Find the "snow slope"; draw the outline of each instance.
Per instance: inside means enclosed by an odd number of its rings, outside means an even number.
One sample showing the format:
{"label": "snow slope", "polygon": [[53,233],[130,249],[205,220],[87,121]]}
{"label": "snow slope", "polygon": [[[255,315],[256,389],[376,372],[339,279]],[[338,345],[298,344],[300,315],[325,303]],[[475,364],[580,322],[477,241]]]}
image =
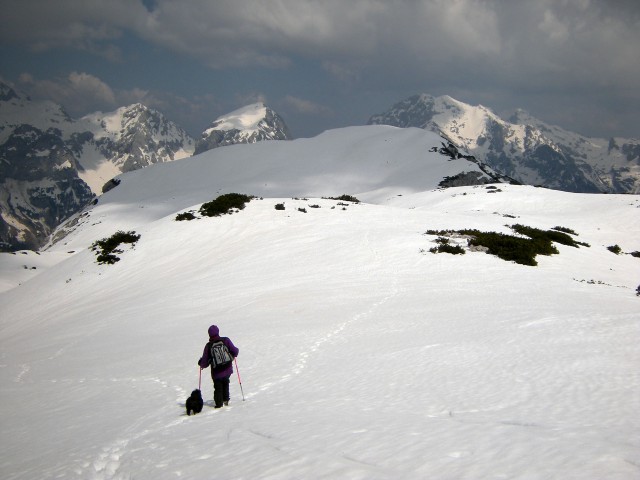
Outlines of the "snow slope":
{"label": "snow slope", "polygon": [[56,250],[86,246],[98,238],[110,235],[116,230],[133,228],[143,219],[157,219],[181,209],[187,209],[198,203],[209,201],[223,193],[236,192],[268,197],[337,196],[344,194],[357,194],[360,200],[375,203],[385,203],[400,195],[436,188],[443,178],[465,172],[476,172],[483,177],[488,178],[479,165],[463,158],[454,160],[428,150],[441,146],[442,139],[433,133],[414,128],[404,129],[380,125],[330,130],[314,138],[289,141],[275,141],[229,146],[212,150],[182,161],[176,166],[170,162],[143,174],[132,172],[123,177],[117,189],[102,196],[97,207],[85,212],[61,228],[55,238],[67,233],[69,225],[77,230],[78,237],[70,235],[57,245]]}
{"label": "snow slope", "polygon": [[[22,284],[0,294],[0,405],[3,445],[0,455],[0,473],[4,479],[156,479],[187,478],[255,479],[314,478],[383,479],[409,478],[634,479],[640,474],[640,408],[638,258],[611,253],[606,247],[618,243],[624,252],[640,251],[640,198],[633,196],[572,194],[524,186],[500,185],[498,190],[481,186],[434,190],[434,182],[418,176],[401,152],[416,142],[402,142],[388,126],[327,132],[323,151],[286,167],[277,161],[282,142],[224,148],[179,162],[158,165],[124,175],[120,186],[106,194],[66,238],[40,255],[64,257]],[[540,228],[571,227],[589,247],[558,247],[559,255],[538,258],[538,267],[516,265],[479,252],[456,256],[428,252],[435,238],[424,234],[425,230],[468,227],[505,232],[515,222]],[[238,346],[244,401],[234,373],[231,406],[214,411],[208,370],[203,372],[204,412],[194,417],[184,416],[184,400],[198,384],[198,360],[212,322]],[[176,223],[174,215],[229,191],[264,195],[233,215]],[[98,265],[87,245],[118,228],[133,229],[142,236],[134,248],[125,248],[115,266]],[[373,156],[357,147],[364,131],[382,148],[388,142],[396,146]],[[348,204],[318,197],[348,192],[369,203]],[[300,145],[310,140],[285,143],[307,153]],[[273,205],[284,202],[287,209],[278,212]]]}

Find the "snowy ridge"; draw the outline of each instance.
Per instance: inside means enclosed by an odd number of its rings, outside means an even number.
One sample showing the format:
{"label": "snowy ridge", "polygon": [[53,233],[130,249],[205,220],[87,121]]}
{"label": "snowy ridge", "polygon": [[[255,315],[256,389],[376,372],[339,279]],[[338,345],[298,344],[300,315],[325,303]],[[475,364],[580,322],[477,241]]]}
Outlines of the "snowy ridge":
{"label": "snowy ridge", "polygon": [[526,184],[541,185],[560,190],[583,192],[640,193],[640,145],[637,139],[592,139],[546,124],[520,109],[506,122],[484,106],[472,106],[446,96],[437,97],[421,94],[409,98],[398,103],[382,114],[371,116],[368,124],[386,124],[401,127],[418,127],[442,133],[452,140],[457,146],[466,150],[504,174]]}
{"label": "snowy ridge", "polygon": [[[477,184],[498,182],[478,163],[462,158],[454,160],[432,150],[442,144],[442,138],[430,132],[413,128],[407,129],[385,126],[362,126],[327,131],[317,137],[283,142],[265,142],[215,149],[179,162],[166,164],[149,172],[132,172],[122,177],[118,187],[102,196],[97,206],[71,219],[54,233],[51,240],[58,243],[54,248],[84,247],[95,238],[109,234],[111,228],[133,228],[141,215],[153,214],[155,219],[160,219],[171,212],[211,200],[212,195],[242,190],[249,194],[269,197],[338,196],[346,193],[356,195],[362,200],[378,203],[392,201],[395,197],[438,187],[445,179],[463,174],[473,177]],[[122,211],[122,215],[104,216],[103,211],[113,212],[113,208]],[[176,185],[189,183],[189,189],[176,191]],[[61,241],[69,232],[78,230],[79,238],[73,233]],[[136,211],[126,206],[134,204],[141,208]]]}
{"label": "snowy ridge", "polygon": [[[333,130],[313,139],[234,146],[124,174],[120,184],[77,220],[75,230],[40,254],[0,254],[0,270],[7,286],[20,268],[20,284],[0,294],[2,359],[0,371],[0,414],[6,441],[0,454],[3,477],[12,480],[37,478],[104,479],[210,478],[213,470],[224,479],[269,478],[362,478],[380,480],[403,478],[608,478],[630,480],[638,476],[640,381],[638,374],[638,260],[627,253],[640,250],[640,199],[626,195],[587,195],[505,184],[435,189],[439,176],[450,174],[456,162],[427,150],[441,138],[423,130],[373,126]],[[544,229],[560,226],[575,229],[581,248],[558,245],[559,254],[540,258],[537,268],[513,264],[478,251],[457,255],[429,253],[437,238],[425,230],[472,228],[506,233],[513,222]],[[246,399],[243,403],[236,375],[231,379],[231,406],[214,410],[208,370],[201,375],[206,408],[196,417],[185,416],[184,400],[198,384],[197,365],[212,322],[241,349],[238,362]],[[175,214],[198,209],[202,202],[233,191],[261,195],[232,215],[178,222]],[[116,265],[98,265],[89,244],[118,230],[135,230],[142,237],[133,247],[124,246]],[[360,204],[320,198],[344,193],[358,196]],[[617,256],[606,248],[615,243],[625,252]],[[416,175],[426,167],[432,177]]]}

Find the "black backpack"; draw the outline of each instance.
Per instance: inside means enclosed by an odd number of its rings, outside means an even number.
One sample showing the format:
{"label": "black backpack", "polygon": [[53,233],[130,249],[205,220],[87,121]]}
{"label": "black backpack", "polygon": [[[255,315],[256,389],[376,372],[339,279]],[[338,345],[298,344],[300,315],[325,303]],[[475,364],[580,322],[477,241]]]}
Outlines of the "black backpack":
{"label": "black backpack", "polygon": [[233,359],[227,347],[222,340],[218,340],[211,343],[210,348],[211,367],[214,369],[222,370],[230,365]]}

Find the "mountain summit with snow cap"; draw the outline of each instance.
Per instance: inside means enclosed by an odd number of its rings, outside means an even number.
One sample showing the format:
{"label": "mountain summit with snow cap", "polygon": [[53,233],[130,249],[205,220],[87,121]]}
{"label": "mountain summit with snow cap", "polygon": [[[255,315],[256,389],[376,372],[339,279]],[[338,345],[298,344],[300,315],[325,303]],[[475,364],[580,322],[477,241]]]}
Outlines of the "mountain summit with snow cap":
{"label": "mountain summit with snow cap", "polygon": [[368,124],[385,124],[403,128],[415,127],[433,131],[445,136],[460,148],[464,149],[481,161],[524,184],[539,185],[558,190],[587,193],[640,193],[640,146],[637,139],[611,138],[589,138],[546,123],[521,110],[517,110],[507,121],[482,105],[473,106],[446,96],[435,97],[422,93],[399,102],[383,113],[370,117]]}
{"label": "mountain summit with snow cap", "polygon": [[196,145],[195,154],[223,146],[241,143],[254,143],[264,140],[291,140],[292,137],[284,120],[274,111],[261,102],[257,102],[241,108],[219,117],[203,133]]}

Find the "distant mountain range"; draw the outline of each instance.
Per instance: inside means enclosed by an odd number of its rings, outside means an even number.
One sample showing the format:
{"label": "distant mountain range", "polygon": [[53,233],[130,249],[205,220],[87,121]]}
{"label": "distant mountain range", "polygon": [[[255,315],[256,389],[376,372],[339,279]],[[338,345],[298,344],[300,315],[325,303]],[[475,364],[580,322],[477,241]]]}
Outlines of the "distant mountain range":
{"label": "distant mountain range", "polygon": [[524,184],[545,186],[549,188],[571,192],[598,193],[640,193],[640,140],[619,138],[603,139],[585,137],[542,122],[522,110],[518,110],[506,121],[483,106],[471,106],[447,96],[434,97],[426,94],[413,96],[398,103],[385,112],[371,117],[367,124],[385,124],[400,127],[417,127],[436,132],[448,139],[459,148],[465,150],[490,166]]}
{"label": "distant mountain range", "polygon": [[[98,112],[73,120],[61,106],[49,101],[36,101],[0,81],[0,251],[40,248],[58,225],[118,183],[117,175],[154,164],[178,160],[222,146],[268,140],[292,140],[285,121],[274,111],[262,103],[252,104],[217,118],[197,140],[157,111],[140,104],[130,105],[109,113]],[[637,140],[618,139],[591,139],[545,124],[520,110],[507,122],[482,106],[474,107],[447,97],[417,95],[399,103],[383,114],[372,116],[368,123],[427,129],[438,133],[443,138],[440,152],[452,158],[463,156],[477,164],[484,175],[462,170],[445,181],[441,186],[457,186],[494,181],[513,181],[575,192],[640,193],[640,146]]]}
{"label": "distant mountain range", "polygon": [[72,119],[61,106],[49,101],[35,101],[0,81],[0,251],[39,248],[56,226],[117,183],[116,175],[155,164],[178,160],[215,147],[238,143],[250,143],[266,139],[291,139],[288,128],[277,114],[261,103],[251,105],[219,118],[203,134],[198,142],[183,129],[167,119],[159,112],[138,103],[107,113],[97,112],[78,119]]}

